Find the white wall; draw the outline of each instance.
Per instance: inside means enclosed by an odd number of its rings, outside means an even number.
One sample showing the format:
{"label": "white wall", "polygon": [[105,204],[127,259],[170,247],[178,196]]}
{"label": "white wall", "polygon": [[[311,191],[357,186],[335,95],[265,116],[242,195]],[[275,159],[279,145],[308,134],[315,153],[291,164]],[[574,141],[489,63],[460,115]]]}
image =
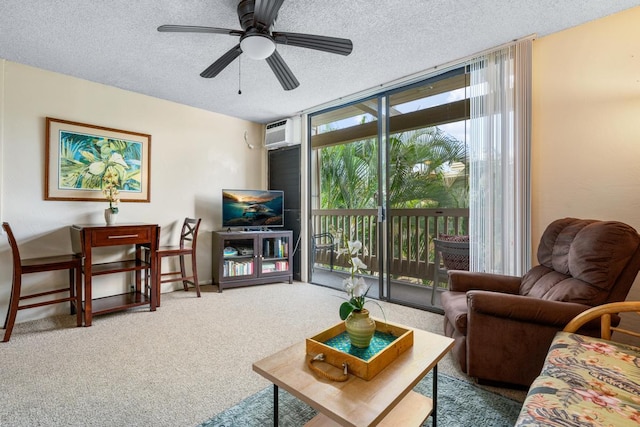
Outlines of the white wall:
{"label": "white wall", "polygon": [[[640,231],[640,42],[640,6],[586,24],[541,38],[534,42],[533,57],[532,210],[532,236],[535,243],[534,254],[543,229],[556,218],[573,217],[623,221]],[[640,278],[636,278],[627,300],[640,300]],[[640,331],[640,321],[635,321],[633,325],[625,325]],[[632,322],[632,316],[625,316],[625,322]]]}
{"label": "white wall", "polygon": [[[10,223],[20,246],[22,257],[41,256],[70,251],[69,224],[103,223],[107,202],[44,201],[45,116],[151,135],[151,203],[121,203],[118,223],[137,222],[158,223],[162,228],[161,243],[177,242],[182,221],[186,216],[202,218],[198,246],[198,270],[201,281],[211,281],[211,231],[221,228],[221,188],[266,188],[266,157],[261,145],[263,129],[262,125],[11,62],[0,59],[0,217]],[[11,258],[7,241],[3,234],[0,244],[0,320],[6,315],[11,283]],[[98,278],[94,287],[98,295],[126,289],[129,278],[123,274]],[[18,312],[17,322],[67,312],[64,303],[39,309]],[[27,278],[32,290],[51,280],[65,283],[65,274],[44,274]],[[249,150],[243,137],[245,130],[256,149]],[[163,285],[163,291],[177,289],[180,283]],[[116,251],[106,251],[104,258],[119,256]]]}
{"label": "white wall", "polygon": [[566,216],[624,221],[640,230],[640,134],[640,42],[640,6],[629,10],[535,40],[533,48],[533,129],[532,133],[533,229],[534,241],[538,240],[547,224],[555,219]]}

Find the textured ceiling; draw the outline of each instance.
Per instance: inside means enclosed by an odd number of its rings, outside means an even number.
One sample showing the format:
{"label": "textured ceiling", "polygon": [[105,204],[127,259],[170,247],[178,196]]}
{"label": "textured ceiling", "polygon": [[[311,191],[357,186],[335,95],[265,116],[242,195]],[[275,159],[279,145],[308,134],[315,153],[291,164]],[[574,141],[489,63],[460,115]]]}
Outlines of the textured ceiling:
{"label": "textured ceiling", "polygon": [[0,4],[0,58],[256,122],[266,123],[440,65],[531,34],[543,36],[639,5],[640,0],[484,0],[463,1],[441,0],[285,0],[279,14],[274,30],[325,35],[352,39],[354,47],[351,55],[343,56],[278,44],[278,51],[301,83],[296,90],[284,91],[265,61],[257,61],[240,56],[242,94],[238,96],[239,70],[238,59],[211,80],[198,75],[221,55],[238,43],[238,37],[216,34],[158,33],[157,26],[164,24],[196,25],[240,29],[236,11],[236,0],[3,0]]}

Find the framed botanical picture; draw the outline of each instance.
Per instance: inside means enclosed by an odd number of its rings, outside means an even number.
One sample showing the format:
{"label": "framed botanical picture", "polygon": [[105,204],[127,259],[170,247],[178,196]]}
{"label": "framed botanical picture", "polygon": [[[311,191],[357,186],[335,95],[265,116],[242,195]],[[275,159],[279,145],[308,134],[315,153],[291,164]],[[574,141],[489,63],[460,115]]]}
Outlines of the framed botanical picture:
{"label": "framed botanical picture", "polygon": [[150,202],[150,169],[151,135],[46,117],[45,200],[88,201],[105,201],[103,189],[109,187],[117,188],[121,202]]}

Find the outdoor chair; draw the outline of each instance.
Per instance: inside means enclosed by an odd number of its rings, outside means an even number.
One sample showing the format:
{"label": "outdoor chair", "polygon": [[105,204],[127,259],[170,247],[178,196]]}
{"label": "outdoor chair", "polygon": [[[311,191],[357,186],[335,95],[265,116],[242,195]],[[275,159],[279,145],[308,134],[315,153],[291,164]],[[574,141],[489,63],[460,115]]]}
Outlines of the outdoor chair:
{"label": "outdoor chair", "polygon": [[316,261],[316,257],[318,252],[329,252],[329,259],[330,271],[333,271],[334,266],[335,248],[335,243],[333,235],[330,233],[321,233],[312,235],[312,266],[314,266]]}
{"label": "outdoor chair", "polygon": [[438,239],[434,239],[434,249],[435,255],[434,266],[433,289],[431,296],[431,305],[434,305],[436,292],[439,288],[440,280],[448,284],[448,271],[453,270],[469,270],[469,236],[465,235],[440,235]]}

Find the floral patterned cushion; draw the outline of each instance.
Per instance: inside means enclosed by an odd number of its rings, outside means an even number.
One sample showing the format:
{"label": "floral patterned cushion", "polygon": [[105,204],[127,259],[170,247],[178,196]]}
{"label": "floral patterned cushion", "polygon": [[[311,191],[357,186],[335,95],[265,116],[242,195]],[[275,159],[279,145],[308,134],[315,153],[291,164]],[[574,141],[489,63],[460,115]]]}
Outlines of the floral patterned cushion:
{"label": "floral patterned cushion", "polygon": [[515,427],[534,426],[577,426],[581,427],[600,426],[640,426],[640,348],[595,338],[558,331],[551,345],[541,373],[531,385]]}
{"label": "floral patterned cushion", "polygon": [[[447,270],[469,270],[469,255],[460,255],[447,253],[443,253],[442,256],[443,264]],[[439,234],[438,240],[454,242],[469,242],[469,235],[457,235]]]}

